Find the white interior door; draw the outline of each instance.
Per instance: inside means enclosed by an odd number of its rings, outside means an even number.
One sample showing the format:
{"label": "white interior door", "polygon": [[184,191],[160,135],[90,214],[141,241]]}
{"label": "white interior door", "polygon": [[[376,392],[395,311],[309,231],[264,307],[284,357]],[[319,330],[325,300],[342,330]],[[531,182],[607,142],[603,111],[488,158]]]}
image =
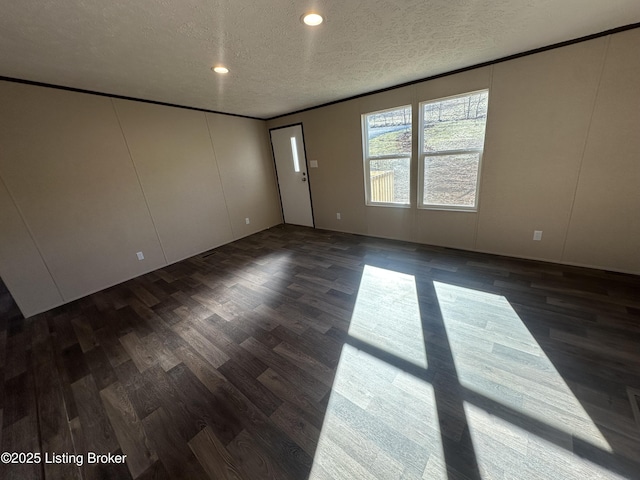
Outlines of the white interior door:
{"label": "white interior door", "polygon": [[270,130],[271,139],[276,167],[281,200],[285,223],[314,227],[312,211],[306,158],[301,124],[288,127]]}

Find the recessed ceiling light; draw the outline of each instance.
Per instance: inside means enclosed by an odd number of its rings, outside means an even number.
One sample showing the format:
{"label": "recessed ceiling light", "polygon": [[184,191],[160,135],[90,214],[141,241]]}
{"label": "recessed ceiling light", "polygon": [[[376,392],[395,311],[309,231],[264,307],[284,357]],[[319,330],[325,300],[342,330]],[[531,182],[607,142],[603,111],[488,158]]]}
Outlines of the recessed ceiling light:
{"label": "recessed ceiling light", "polygon": [[308,13],[304,15],[303,14],[302,20],[304,24],[311,26],[315,26],[320,25],[323,21],[324,20],[322,16],[316,13]]}
{"label": "recessed ceiling light", "polygon": [[213,71],[219,74],[225,74],[229,72],[228,68],[227,68],[223,66],[217,66],[212,68]]}

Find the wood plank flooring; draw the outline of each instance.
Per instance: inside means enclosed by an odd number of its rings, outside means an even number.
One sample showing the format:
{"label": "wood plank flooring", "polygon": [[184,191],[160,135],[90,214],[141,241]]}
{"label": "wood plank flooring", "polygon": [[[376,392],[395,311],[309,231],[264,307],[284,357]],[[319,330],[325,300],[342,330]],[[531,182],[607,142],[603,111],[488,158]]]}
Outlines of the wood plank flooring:
{"label": "wood plank flooring", "polygon": [[[640,478],[640,277],[291,226],[279,226],[167,267],[26,320],[21,315],[0,281],[0,434],[2,451],[74,454],[84,462],[0,464],[0,479],[132,478],[241,479],[531,479]],[[126,455],[126,463],[87,463],[87,453]]]}

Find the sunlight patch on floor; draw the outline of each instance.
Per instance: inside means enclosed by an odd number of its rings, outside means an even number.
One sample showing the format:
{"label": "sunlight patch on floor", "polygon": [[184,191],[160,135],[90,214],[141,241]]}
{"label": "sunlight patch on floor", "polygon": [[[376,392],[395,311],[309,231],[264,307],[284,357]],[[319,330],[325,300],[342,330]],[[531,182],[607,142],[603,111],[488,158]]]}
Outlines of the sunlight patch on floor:
{"label": "sunlight patch on floor", "polygon": [[504,478],[514,478],[514,473],[521,480],[537,480],[543,478],[556,478],[566,480],[606,479],[611,480],[625,478],[574,454],[565,448],[518,427],[467,402],[463,403],[479,468],[483,479]]}
{"label": "sunlight patch on floor", "polygon": [[447,479],[436,405],[433,388],[430,384],[352,346],[344,344],[313,463],[310,479],[391,479],[396,478],[419,479]]}
{"label": "sunlight patch on floor", "polygon": [[418,366],[426,369],[427,361],[415,277],[395,271],[365,265],[348,333],[353,337]]}
{"label": "sunlight patch on floor", "polygon": [[571,435],[611,453],[611,448],[605,438],[512,307],[505,297],[471,289],[438,282],[433,282],[436,292],[460,383],[465,387],[525,415],[547,426],[560,433],[558,443],[571,449]]}

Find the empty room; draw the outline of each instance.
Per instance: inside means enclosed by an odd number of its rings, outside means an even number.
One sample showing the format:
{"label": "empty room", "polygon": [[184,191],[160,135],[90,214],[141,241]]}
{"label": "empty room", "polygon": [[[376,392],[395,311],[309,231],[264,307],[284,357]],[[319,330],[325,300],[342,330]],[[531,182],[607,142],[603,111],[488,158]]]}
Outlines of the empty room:
{"label": "empty room", "polygon": [[637,0],[479,1],[246,1],[205,0],[128,2],[1,0],[0,11],[0,479],[351,479],[494,480],[523,479],[640,479],[640,4]]}

